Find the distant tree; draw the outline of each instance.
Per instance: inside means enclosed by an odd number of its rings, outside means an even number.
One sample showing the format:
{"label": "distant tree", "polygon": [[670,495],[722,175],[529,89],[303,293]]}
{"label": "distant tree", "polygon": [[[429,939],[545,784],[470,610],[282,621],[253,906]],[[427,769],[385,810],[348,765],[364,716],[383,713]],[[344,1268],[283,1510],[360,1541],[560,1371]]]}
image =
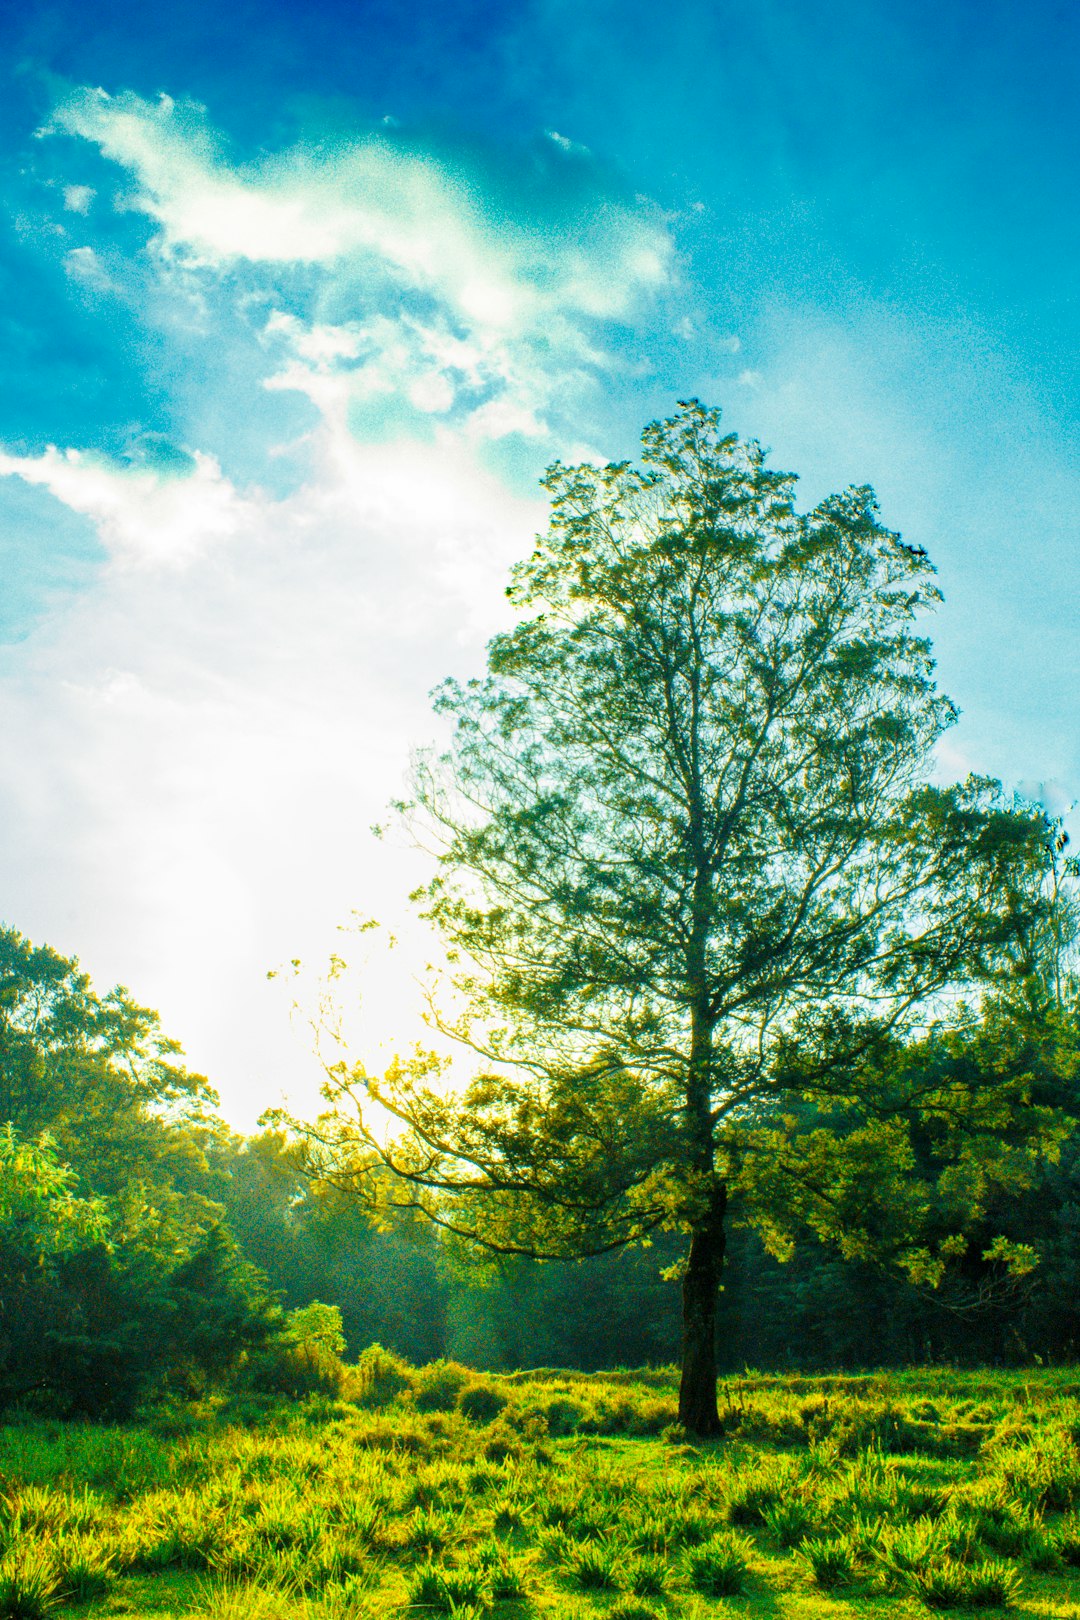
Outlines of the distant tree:
{"label": "distant tree", "polygon": [[137,1221],[140,1205],[152,1202],[159,1220],[174,1224],[178,1240],[184,1231],[205,1226],[214,1218],[207,1201],[204,1138],[221,1127],[211,1113],[218,1099],[205,1078],[186,1069],[178,1043],[163,1034],[157,1013],[138,1004],[122,986],[99,994],[76,960],[66,958],[48,946],[34,946],[14,928],[0,927],[0,1117],[26,1139],[47,1131],[62,1161],[75,1169],[85,1189],[127,1203]]}
{"label": "distant tree", "polygon": [[162,1034],[156,1014],[137,1005],[122,988],[100,996],[76,962],[0,928],[0,1405],[22,1404],[63,1414],[124,1415],[151,1390],[170,1384],[187,1388],[231,1377],[250,1350],[261,1346],[282,1328],[282,1311],[261,1277],[222,1227],[205,1151],[227,1133],[208,1110],[215,1099],[206,1081],[185,1069],[178,1045]]}
{"label": "distant tree", "polygon": [[266,1131],[248,1139],[219,1137],[210,1147],[213,1195],[224,1208],[226,1223],[248,1259],[263,1271],[288,1308],[301,1309],[325,1299],[340,1307],[348,1352],[354,1358],[374,1340],[414,1362],[430,1361],[445,1353],[446,1284],[436,1237],[429,1224],[404,1211],[388,1211],[389,1218],[373,1223],[365,1210],[333,1188],[313,1183],[304,1173],[301,1149],[278,1131]]}
{"label": "distant tree", "polygon": [[[643,463],[551,468],[551,527],[511,578],[520,623],[491,642],[485,678],[442,687],[436,707],[456,725],[448,754],[419,759],[409,815],[439,864],[421,899],[450,954],[453,1000],[432,1005],[440,1027],[481,1057],[483,1071],[459,1093],[448,1088],[442,1059],[422,1052],[377,1077],[343,1060],[329,1070],[330,1114],[306,1132],[310,1169],[344,1189],[363,1194],[375,1166],[390,1166],[402,1198],[454,1232],[498,1251],[555,1257],[602,1253],[669,1226],[685,1232],[681,1420],[696,1435],[717,1433],[715,1321],[729,1199],[740,1186],[754,1218],[779,1231],[788,1205],[827,1236],[883,1229],[878,1251],[930,1277],[947,1258],[918,1240],[924,1204],[911,1137],[923,1120],[917,1098],[879,1109],[881,1062],[916,1009],[962,983],[990,979],[1043,904],[1046,820],[1003,802],[997,784],[979,778],[951,788],[929,786],[932,748],[957,711],[934,687],[931,651],[918,622],[938,597],[927,558],[881,525],[871,490],[854,487],[798,515],[792,476],[768,469],[761,447],[721,433],[718,413],[693,402],[645,430]],[[782,1098],[814,1116],[810,1132],[776,1118]],[[977,1098],[974,1134],[993,1135],[996,1105]],[[783,1139],[783,1176],[768,1170]]]}

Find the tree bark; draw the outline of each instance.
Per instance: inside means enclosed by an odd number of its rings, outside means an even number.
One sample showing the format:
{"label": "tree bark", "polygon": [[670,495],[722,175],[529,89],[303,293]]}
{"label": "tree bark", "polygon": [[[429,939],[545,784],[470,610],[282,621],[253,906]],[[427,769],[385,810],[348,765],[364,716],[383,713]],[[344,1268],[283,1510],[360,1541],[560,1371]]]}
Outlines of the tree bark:
{"label": "tree bark", "polygon": [[727,1196],[727,1186],[717,1182],[711,1189],[708,1206],[701,1219],[692,1229],[690,1249],[682,1287],[683,1321],[683,1346],[679,1404],[679,1421],[691,1434],[701,1438],[717,1437],[722,1431],[717,1409],[715,1328],[717,1303],[726,1242],[724,1224]]}

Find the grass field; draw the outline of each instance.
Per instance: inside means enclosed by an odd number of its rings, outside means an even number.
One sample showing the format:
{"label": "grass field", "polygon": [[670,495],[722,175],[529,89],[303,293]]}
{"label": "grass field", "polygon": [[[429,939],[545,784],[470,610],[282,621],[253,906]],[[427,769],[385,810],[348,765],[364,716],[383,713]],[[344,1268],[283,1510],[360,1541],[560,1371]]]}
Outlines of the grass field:
{"label": "grass field", "polygon": [[656,1616],[838,1619],[1008,1607],[1016,1616],[1080,1620],[1080,1376],[1074,1371],[987,1374],[929,1371],[861,1377],[740,1377],[722,1385],[723,1441],[691,1446],[674,1425],[673,1373],[477,1375],[448,1363],[410,1370],[374,1348],[349,1375],[340,1398],[317,1397],[293,1406],[237,1401],[162,1411],[139,1426],[100,1427],[24,1422],[0,1429],[0,1620],[38,1620],[45,1615],[205,1616],[209,1620],[349,1620],[401,1611],[471,1620],[489,1612],[508,1620],[652,1620]]}

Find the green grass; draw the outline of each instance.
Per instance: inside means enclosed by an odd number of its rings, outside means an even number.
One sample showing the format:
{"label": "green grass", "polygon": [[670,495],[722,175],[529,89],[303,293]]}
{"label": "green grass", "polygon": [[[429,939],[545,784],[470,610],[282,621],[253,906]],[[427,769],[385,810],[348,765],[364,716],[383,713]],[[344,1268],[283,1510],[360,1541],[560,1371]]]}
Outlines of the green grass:
{"label": "green grass", "polygon": [[722,1614],[757,1620],[880,1620],[983,1609],[1033,1620],[1080,1620],[1080,1378],[1072,1369],[1020,1374],[935,1371],[818,1379],[746,1375],[723,1383],[724,1439],[695,1445],[673,1428],[673,1373],[481,1375],[447,1362],[416,1371],[375,1349],[346,1384],[344,1397],[258,1407],[216,1402],[117,1428],[22,1422],[0,1429],[0,1620],[63,1620],[115,1615],[131,1620],[388,1620],[399,1615],[474,1620],[711,1620]]}

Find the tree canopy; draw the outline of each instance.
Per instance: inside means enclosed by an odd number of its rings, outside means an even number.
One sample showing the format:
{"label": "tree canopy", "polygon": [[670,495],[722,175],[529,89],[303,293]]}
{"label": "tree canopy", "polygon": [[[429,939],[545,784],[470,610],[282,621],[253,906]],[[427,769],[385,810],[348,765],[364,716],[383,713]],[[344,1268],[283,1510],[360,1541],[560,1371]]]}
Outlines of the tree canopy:
{"label": "tree canopy", "polygon": [[[964,1226],[962,1158],[981,1186],[1006,1170],[988,1144],[1003,1123],[1003,1101],[938,1069],[933,1087],[912,1088],[890,1059],[913,1016],[1007,970],[1045,914],[1049,825],[986,778],[935,786],[933,748],[957,712],[937,689],[923,619],[939,597],[928,557],[882,525],[871,489],[851,488],[799,514],[793,476],[770,469],[761,446],[722,432],[718,413],[693,401],[644,431],[642,463],[550,468],[551,523],[509,585],[520,622],[491,642],[484,677],[441,687],[436,707],[455,724],[449,752],[419,759],[408,813],[437,860],[420,900],[448,948],[452,994],[432,1004],[439,1026],[480,1057],[479,1073],[461,1093],[447,1088],[439,1057],[420,1053],[376,1077],[343,1061],[330,1071],[331,1115],[307,1133],[313,1169],[342,1186],[359,1187],[375,1165],[390,1166],[410,1199],[451,1230],[502,1251],[559,1256],[602,1252],[671,1226],[686,1232],[682,1420],[698,1434],[716,1431],[714,1323],[728,1201],[734,1191],[774,1234],[794,1215],[932,1277],[951,1251],[927,1248],[920,1232],[945,1180],[953,1190],[952,1225]],[[1056,1140],[1056,1117],[1033,1106],[1011,1175]],[[944,1123],[960,1108],[966,1121],[962,1150]],[[371,1101],[402,1127],[388,1139]]]}

